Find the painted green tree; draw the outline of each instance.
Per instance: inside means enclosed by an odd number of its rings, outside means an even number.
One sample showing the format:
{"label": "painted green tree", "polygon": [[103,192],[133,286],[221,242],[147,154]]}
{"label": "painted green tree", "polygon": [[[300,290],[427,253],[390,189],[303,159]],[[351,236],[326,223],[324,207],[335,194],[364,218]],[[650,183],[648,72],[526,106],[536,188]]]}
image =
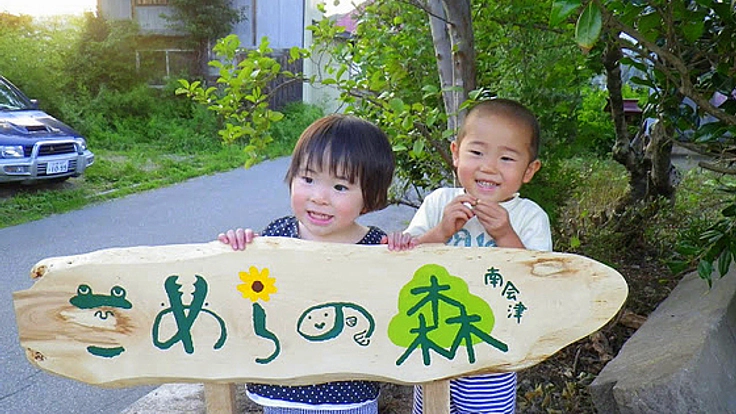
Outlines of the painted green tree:
{"label": "painted green tree", "polygon": [[507,345],[491,336],[495,321],[493,311],[485,300],[471,293],[466,283],[462,278],[451,275],[444,267],[434,264],[429,264],[421,267],[416,271],[411,281],[400,290],[398,302],[398,312],[389,323],[388,336],[394,344],[408,349],[396,360],[399,366],[416,351],[421,351],[424,365],[431,365],[431,351],[447,359],[454,359],[461,348],[465,350],[470,363],[475,362],[475,344],[486,343],[503,352],[508,350]]}

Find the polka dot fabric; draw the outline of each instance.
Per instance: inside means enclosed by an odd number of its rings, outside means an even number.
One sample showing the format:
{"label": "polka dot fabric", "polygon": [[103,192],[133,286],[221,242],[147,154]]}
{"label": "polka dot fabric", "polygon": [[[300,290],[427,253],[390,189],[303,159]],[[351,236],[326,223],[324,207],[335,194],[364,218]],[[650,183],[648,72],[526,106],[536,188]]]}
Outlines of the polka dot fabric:
{"label": "polka dot fabric", "polygon": [[[273,221],[259,234],[262,236],[276,236],[285,237],[300,238],[298,228],[298,220],[293,216],[287,216]],[[380,244],[381,238],[387,234],[375,226],[370,226],[369,230],[366,234],[357,244]]]}
{"label": "polka dot fabric", "polygon": [[[304,386],[278,386],[263,384],[247,384],[247,390],[249,394],[255,394],[254,399],[261,404],[279,406],[281,401],[300,404],[318,405],[322,408],[326,408],[326,405],[333,405],[338,407],[329,407],[328,412],[352,413],[365,412],[364,407],[356,411],[351,410],[341,411],[334,411],[341,405],[352,405],[375,401],[379,393],[379,386],[377,382],[367,381],[337,381],[328,383]],[[299,238],[298,221],[294,216],[288,216],[276,220],[269,224],[260,235]],[[379,244],[382,238],[386,233],[376,227],[371,226],[366,234],[357,244]],[[293,408],[294,411],[278,410],[279,413],[321,412],[317,408],[313,411]]]}

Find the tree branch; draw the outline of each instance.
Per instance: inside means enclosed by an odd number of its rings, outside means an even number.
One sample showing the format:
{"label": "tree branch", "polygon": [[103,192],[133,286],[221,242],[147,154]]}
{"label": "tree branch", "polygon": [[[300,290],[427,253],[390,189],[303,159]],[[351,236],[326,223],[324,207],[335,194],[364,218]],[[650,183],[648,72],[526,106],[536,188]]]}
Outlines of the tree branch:
{"label": "tree branch", "polygon": [[[608,26],[617,30],[625,33],[633,38],[654,54],[672,67],[679,75],[678,81],[680,93],[690,98],[702,109],[719,120],[729,125],[736,125],[736,116],[727,113],[719,109],[700,94],[696,90],[690,79],[690,72],[687,66],[681,58],[668,50],[649,40],[634,28],[626,25],[619,20],[602,5],[599,0],[594,0],[600,9]],[[649,58],[650,61],[656,64],[655,59]]]}

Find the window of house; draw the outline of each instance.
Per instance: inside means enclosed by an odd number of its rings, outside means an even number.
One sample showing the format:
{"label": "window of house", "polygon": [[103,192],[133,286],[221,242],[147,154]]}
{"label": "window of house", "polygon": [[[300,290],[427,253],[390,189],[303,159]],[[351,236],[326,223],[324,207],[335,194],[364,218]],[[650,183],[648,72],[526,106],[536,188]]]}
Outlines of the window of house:
{"label": "window of house", "polygon": [[168,5],[168,0],[135,0],[135,5],[138,6],[155,6]]}

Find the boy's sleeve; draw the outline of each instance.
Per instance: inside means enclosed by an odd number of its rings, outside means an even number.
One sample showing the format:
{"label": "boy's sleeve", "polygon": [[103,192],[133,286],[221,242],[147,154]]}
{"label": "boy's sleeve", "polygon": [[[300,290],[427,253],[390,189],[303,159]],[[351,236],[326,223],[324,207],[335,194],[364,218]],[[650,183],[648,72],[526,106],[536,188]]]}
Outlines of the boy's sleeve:
{"label": "boy's sleeve", "polygon": [[526,249],[541,251],[552,251],[552,243],[550,222],[547,214],[540,207],[525,216],[525,222],[520,227],[519,237]]}
{"label": "boy's sleeve", "polygon": [[404,232],[416,237],[424,234],[439,223],[436,212],[437,206],[437,202],[436,191],[428,195],[423,201],[419,208],[414,215],[409,225]]}

